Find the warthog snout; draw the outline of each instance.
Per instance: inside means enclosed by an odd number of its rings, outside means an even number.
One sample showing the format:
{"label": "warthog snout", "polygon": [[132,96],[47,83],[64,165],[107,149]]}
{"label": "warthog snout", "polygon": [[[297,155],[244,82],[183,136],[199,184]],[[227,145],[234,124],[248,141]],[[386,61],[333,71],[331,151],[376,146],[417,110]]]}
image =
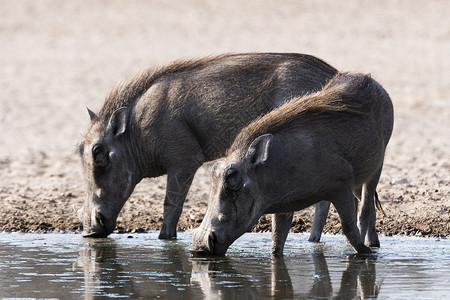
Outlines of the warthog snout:
{"label": "warthog snout", "polygon": [[109,226],[106,217],[100,212],[97,209],[93,208],[90,215],[85,219],[82,218],[87,216],[84,215],[84,208],[82,208],[77,211],[78,216],[83,224],[83,229],[82,236],[85,237],[95,237],[95,238],[108,236],[113,230],[114,226]]}
{"label": "warthog snout", "polygon": [[201,230],[198,228],[193,230],[194,246],[190,250],[191,253],[195,255],[223,255],[226,251],[221,251],[218,246],[218,241],[216,233],[212,230],[208,232],[208,231]]}

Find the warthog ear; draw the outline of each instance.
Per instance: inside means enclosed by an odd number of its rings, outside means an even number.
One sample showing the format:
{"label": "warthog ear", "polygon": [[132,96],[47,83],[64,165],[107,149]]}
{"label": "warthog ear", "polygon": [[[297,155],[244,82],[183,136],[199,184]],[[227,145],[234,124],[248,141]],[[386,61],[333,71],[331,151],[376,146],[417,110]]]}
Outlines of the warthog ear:
{"label": "warthog ear", "polygon": [[122,107],[114,111],[114,112],[111,117],[107,128],[107,132],[109,132],[113,135],[119,135],[125,132],[126,128],[128,115],[128,111],[127,107]]}
{"label": "warthog ear", "polygon": [[251,164],[256,165],[263,163],[267,160],[269,154],[268,150],[270,142],[273,136],[272,134],[266,134],[261,136],[260,136],[253,141],[251,145],[250,145],[246,155],[246,159],[250,161]]}
{"label": "warthog ear", "polygon": [[95,113],[93,111],[86,107],[89,115],[90,119],[91,122],[95,120],[94,119],[98,118],[97,117]]}

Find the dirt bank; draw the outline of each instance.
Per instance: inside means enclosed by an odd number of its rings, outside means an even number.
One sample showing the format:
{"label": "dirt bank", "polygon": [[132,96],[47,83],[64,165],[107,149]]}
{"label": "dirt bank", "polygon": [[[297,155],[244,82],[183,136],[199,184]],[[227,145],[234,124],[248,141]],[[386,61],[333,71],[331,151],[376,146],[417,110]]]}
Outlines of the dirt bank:
{"label": "dirt bank", "polygon": [[[395,108],[395,129],[387,152],[385,165],[378,190],[386,216],[379,215],[377,227],[381,233],[433,236],[450,234],[450,24],[450,4],[446,1],[328,1],[291,1],[281,4],[271,1],[227,1],[223,3],[207,1],[172,2],[150,1],[96,1],[88,4],[77,1],[29,1],[3,0],[0,5],[0,139],[0,231],[80,230],[80,225],[72,208],[82,206],[84,192],[80,164],[73,148],[89,125],[85,106],[97,111],[106,95],[116,82],[152,65],[166,63],[181,57],[196,57],[227,52],[267,51],[309,53],[324,59],[340,70],[371,73],[391,94]],[[120,215],[118,225],[121,231],[159,229],[162,219],[165,177],[145,180],[139,184]],[[206,209],[209,184],[209,164],[199,170],[185,206],[179,225],[181,230],[198,226]],[[308,231],[311,225],[313,209],[307,209],[296,214],[292,231]],[[340,225],[334,212],[326,225],[326,232],[340,232]],[[255,230],[269,230],[269,216],[262,218]]]}

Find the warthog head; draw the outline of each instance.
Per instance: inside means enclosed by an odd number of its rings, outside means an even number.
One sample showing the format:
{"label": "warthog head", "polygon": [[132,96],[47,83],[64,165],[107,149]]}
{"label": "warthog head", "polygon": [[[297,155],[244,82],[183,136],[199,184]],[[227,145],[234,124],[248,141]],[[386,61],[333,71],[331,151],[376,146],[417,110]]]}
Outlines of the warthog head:
{"label": "warthog head", "polygon": [[115,229],[117,217],[122,207],[132,192],[137,183],[135,177],[135,166],[127,132],[128,109],[120,108],[115,111],[107,122],[101,120],[90,110],[91,126],[84,140],[80,143],[79,148],[86,185],[86,199],[83,207],[77,211],[78,216],[83,225],[83,237],[106,237]]}
{"label": "warthog head", "polygon": [[212,172],[212,183],[207,212],[199,228],[193,230],[193,240],[194,244],[191,250],[194,254],[213,254],[220,255],[225,254],[229,246],[240,236],[250,229],[258,220],[260,216],[264,213],[265,207],[260,196],[259,182],[257,169],[265,162],[268,156],[268,148],[272,135],[266,134],[255,139],[249,147],[246,153],[241,156],[235,151],[227,157],[217,162],[214,166]]}

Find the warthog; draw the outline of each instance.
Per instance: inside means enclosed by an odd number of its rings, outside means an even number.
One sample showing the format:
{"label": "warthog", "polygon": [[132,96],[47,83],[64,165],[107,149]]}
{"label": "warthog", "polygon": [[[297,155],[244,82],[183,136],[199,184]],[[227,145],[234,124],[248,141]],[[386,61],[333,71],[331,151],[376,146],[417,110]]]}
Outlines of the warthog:
{"label": "warthog", "polygon": [[321,89],[338,71],[315,57],[299,54],[231,54],[190,61],[180,61],[158,69],[150,69],[132,80],[113,89],[98,114],[89,111],[91,119],[90,127],[79,147],[86,183],[86,198],[84,206],[77,211],[83,226],[83,236],[105,237],[115,229],[117,216],[136,185],[143,178],[168,174],[164,210],[163,223],[159,237],[164,239],[176,237],[176,227],[189,188],[196,171],[203,163],[223,156],[240,130],[253,120],[279,106],[293,97],[298,97]]}
{"label": "warthog", "polygon": [[355,250],[360,253],[371,253],[370,248],[364,245],[356,223],[354,195],[363,195],[362,204],[363,209],[374,205],[373,196],[381,173],[385,150],[393,129],[393,107],[387,92],[371,77],[358,74],[338,73],[321,91],[291,100],[279,108],[252,122],[239,133],[225,157],[214,164],[212,172],[212,184],[207,212],[199,228],[193,231],[193,253],[224,254],[233,242],[252,227],[263,214],[274,213],[272,227],[272,253],[281,254],[292,221],[293,211],[301,210],[322,200],[327,200],[334,205],[339,215],[344,233]]}

